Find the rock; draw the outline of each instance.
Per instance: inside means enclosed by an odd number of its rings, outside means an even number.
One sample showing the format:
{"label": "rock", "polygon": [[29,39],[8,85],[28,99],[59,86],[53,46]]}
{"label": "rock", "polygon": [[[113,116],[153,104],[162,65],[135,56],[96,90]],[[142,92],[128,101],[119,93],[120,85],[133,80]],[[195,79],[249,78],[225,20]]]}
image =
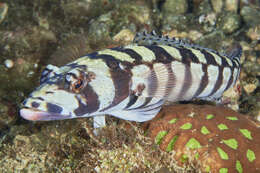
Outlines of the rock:
{"label": "rock", "polygon": [[253,28],[249,28],[249,29],[246,34],[251,40],[256,41],[260,40],[260,25],[257,26]]}
{"label": "rock", "polygon": [[257,62],[245,61],[243,65],[243,70],[247,73],[254,76],[259,76],[260,74],[260,64],[256,63]]}
{"label": "rock", "polygon": [[224,4],[223,0],[211,0],[211,3],[213,8],[216,13],[220,13],[222,10],[224,6]]}
{"label": "rock", "polygon": [[231,88],[230,88],[223,93],[222,99],[222,103],[226,106],[232,109],[233,110],[238,111],[239,109],[239,99],[241,95],[241,85],[239,80],[238,80],[235,85]]}
{"label": "rock", "polygon": [[239,0],[225,0],[225,10],[232,12],[237,13],[239,6]]}
{"label": "rock", "polygon": [[[0,102],[0,115],[1,113],[0,120],[1,124],[5,126],[9,126],[13,123],[14,123],[17,117],[16,118],[15,112],[16,114],[14,105],[10,105],[6,104]],[[0,127],[0,132],[4,131],[3,130],[1,126]]]}
{"label": "rock", "polygon": [[199,16],[199,25],[200,23],[203,27],[203,30],[207,32],[213,32],[211,31],[215,30],[216,19],[217,19],[216,13],[206,13],[208,14],[203,14]]}
{"label": "rock", "polygon": [[230,34],[237,30],[238,29],[239,29],[241,23],[240,18],[241,17],[237,14],[229,12],[230,13],[226,13],[218,19],[218,21],[217,26],[226,34]]}
{"label": "rock", "polygon": [[107,13],[100,16],[96,19],[91,20],[88,32],[90,36],[97,40],[102,39],[110,38],[110,36],[121,31],[123,27],[124,28],[128,28],[132,31],[136,31],[138,27],[139,28],[148,27],[147,29],[148,31],[150,26],[152,28],[153,24],[151,15],[151,11],[147,5],[145,4],[128,3],[124,3],[119,7],[114,9]]}
{"label": "rock", "polygon": [[90,22],[89,31],[88,29],[89,36],[95,38],[96,40],[100,40],[106,38],[110,38],[109,33],[110,35],[112,22],[111,15],[111,13],[107,13],[107,14],[102,15],[95,20],[93,20]]}
{"label": "rock", "polygon": [[205,23],[209,23],[209,25],[214,26],[216,22],[216,14],[214,13],[211,13],[207,14],[202,14],[199,18],[199,22],[200,24]]}
{"label": "rock", "polygon": [[187,0],[166,0],[163,5],[162,7],[162,11],[165,17],[166,16],[170,14],[172,15],[176,15],[185,14],[187,12],[188,8],[188,4]]}
{"label": "rock", "polygon": [[257,121],[259,121],[260,123],[260,111],[259,109],[256,117]]}
{"label": "rock", "polygon": [[62,8],[67,19],[73,24],[77,26],[78,25],[83,25],[92,19],[96,17],[106,13],[111,6],[115,6],[111,4],[113,4],[113,2],[104,4],[105,3],[101,0],[101,1],[92,0],[82,1],[72,1],[74,0],[70,1],[64,2],[62,4]]}
{"label": "rock", "polygon": [[131,30],[127,29],[124,29],[122,30],[113,37],[113,40],[119,42],[119,41],[123,41],[125,43],[131,43],[133,40],[135,36],[135,35]]}
{"label": "rock", "polygon": [[127,9],[130,10],[129,17],[133,19],[137,22],[143,25],[149,25],[153,24],[151,17],[151,11],[147,5],[145,4],[139,4],[141,5],[135,4],[128,4],[130,5],[125,5],[125,8],[129,8]]}
{"label": "rock", "polygon": [[203,34],[196,30],[191,30],[187,33],[188,32],[178,32],[178,30],[174,29],[168,32],[163,33],[163,35],[166,35],[170,37],[174,37],[179,38],[183,40],[187,40],[188,39],[194,41],[195,41],[203,36]]}
{"label": "rock", "polygon": [[258,128],[260,124],[249,117],[245,116],[227,108],[204,105],[195,105],[188,104],[184,105],[177,105],[164,107],[154,120],[148,123],[148,134],[160,148],[164,151],[173,153],[172,157],[177,161],[179,166],[183,168],[191,167],[196,169],[199,172],[252,172],[257,172],[260,168],[260,147],[260,129]]}
{"label": "rock", "polygon": [[163,26],[162,27],[162,32],[165,32],[173,29],[182,30],[187,30],[189,23],[190,16],[189,18],[189,16],[179,15],[175,16],[177,15],[169,15],[165,17],[162,22]]}
{"label": "rock", "polygon": [[199,4],[198,8],[194,9],[196,8],[193,9],[194,13],[201,15],[202,14],[212,13],[214,10],[212,7],[212,4],[210,0],[204,0],[200,3]]}
{"label": "rock", "polygon": [[0,23],[3,21],[6,16],[7,12],[8,12],[8,7],[7,3],[0,3]]}
{"label": "rock", "polygon": [[239,1],[237,0],[211,0],[212,7],[216,13],[221,13],[223,10],[224,8],[227,12],[228,11],[236,13],[238,11],[239,5]]}
{"label": "rock", "polygon": [[112,11],[114,23],[113,28],[113,33],[117,33],[123,29],[121,28],[127,28],[134,32],[135,32],[139,29],[140,30],[145,28],[146,30],[150,30],[152,29],[154,24],[152,16],[152,11],[149,7],[147,3],[143,2],[140,1],[135,3],[131,2],[127,3],[123,3],[119,8],[115,9]]}
{"label": "rock", "polygon": [[253,84],[247,84],[243,86],[243,87],[247,94],[251,94],[250,93],[254,92],[257,87],[257,85]]}
{"label": "rock", "polygon": [[241,10],[241,12],[240,13],[244,21],[248,26],[253,27],[259,25],[260,25],[260,19],[259,21],[260,16],[260,12],[257,8],[246,6],[244,6]]}
{"label": "rock", "polygon": [[202,37],[204,35],[202,33],[196,30],[190,30],[190,32],[188,34],[188,38],[192,40],[193,41],[195,41]]}
{"label": "rock", "polygon": [[222,43],[225,37],[224,33],[221,31],[217,30],[215,31],[214,31],[206,35],[202,35],[204,36],[202,37],[201,38],[197,40],[197,43],[201,45],[207,45],[207,47],[214,49],[216,49],[222,46]]}
{"label": "rock", "polygon": [[242,84],[243,88],[246,93],[246,94],[250,95],[254,94],[253,93],[260,84],[259,80],[257,78],[250,76],[252,77],[248,76],[242,81]]}

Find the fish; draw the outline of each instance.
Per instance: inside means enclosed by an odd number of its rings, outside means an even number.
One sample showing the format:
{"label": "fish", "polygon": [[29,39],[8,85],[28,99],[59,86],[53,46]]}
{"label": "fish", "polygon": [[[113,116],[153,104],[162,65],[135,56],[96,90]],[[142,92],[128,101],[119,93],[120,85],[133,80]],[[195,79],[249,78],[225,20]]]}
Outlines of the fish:
{"label": "fish", "polygon": [[145,31],[136,34],[132,44],[110,48],[90,53],[86,53],[77,59],[60,67],[48,64],[42,72],[40,79],[40,84],[24,101],[20,110],[20,115],[25,119],[33,121],[43,121],[58,120],[87,117],[94,117],[94,122],[93,126],[97,128],[105,126],[105,115],[110,115],[122,119],[131,121],[142,122],[150,120],[157,115],[163,104],[167,101],[171,102],[186,101],[197,99],[212,101],[216,102],[221,99],[223,92],[235,85],[240,73],[240,58],[242,54],[242,48],[239,44],[235,44],[227,53],[220,53],[214,50],[190,43],[188,43],[179,38],[157,35],[153,30],[150,34]]}

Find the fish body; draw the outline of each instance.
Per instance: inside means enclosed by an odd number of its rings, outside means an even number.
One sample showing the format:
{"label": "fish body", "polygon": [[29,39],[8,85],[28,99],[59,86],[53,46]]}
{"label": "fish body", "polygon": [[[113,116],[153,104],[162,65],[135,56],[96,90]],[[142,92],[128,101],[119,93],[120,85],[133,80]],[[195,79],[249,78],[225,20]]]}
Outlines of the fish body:
{"label": "fish body", "polygon": [[194,99],[201,99],[214,101],[220,99],[223,92],[234,85],[240,73],[240,58],[242,51],[241,47],[237,44],[227,55],[219,53],[213,50],[186,43],[180,40],[157,35],[153,32],[151,34],[143,33],[137,33],[133,44],[126,46],[107,49],[87,54],[74,61],[59,68],[59,67],[48,65],[42,73],[40,81],[40,86],[33,91],[23,103],[23,108],[20,112],[21,116],[29,120],[51,120],[66,119],[82,117],[94,117],[94,126],[99,127],[105,125],[104,114],[108,114],[122,119],[140,122],[146,121],[152,119],[159,111],[162,105],[166,101],[186,101]]}

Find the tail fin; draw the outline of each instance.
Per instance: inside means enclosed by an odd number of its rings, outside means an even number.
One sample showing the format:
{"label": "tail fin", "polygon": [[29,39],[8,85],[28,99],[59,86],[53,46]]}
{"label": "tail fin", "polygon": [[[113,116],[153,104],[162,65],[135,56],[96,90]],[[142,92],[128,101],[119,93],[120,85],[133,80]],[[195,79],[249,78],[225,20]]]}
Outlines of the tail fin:
{"label": "tail fin", "polygon": [[235,43],[227,49],[226,54],[228,58],[233,59],[238,59],[236,60],[240,61],[240,58],[242,54],[242,48],[240,44],[239,43]]}

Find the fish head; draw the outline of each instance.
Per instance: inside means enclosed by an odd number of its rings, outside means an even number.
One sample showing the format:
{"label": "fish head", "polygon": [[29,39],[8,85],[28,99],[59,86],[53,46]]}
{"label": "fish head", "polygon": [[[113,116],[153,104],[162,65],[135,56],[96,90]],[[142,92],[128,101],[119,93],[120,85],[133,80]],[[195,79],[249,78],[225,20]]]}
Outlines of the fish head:
{"label": "fish head", "polygon": [[[58,120],[75,118],[80,117],[87,117],[94,116],[98,109],[100,104],[98,94],[94,90],[93,84],[100,89],[105,86],[109,88],[107,81],[108,77],[102,76],[102,70],[98,70],[101,74],[96,75],[96,72],[88,71],[86,66],[84,65],[75,66],[71,65],[64,66],[60,68],[56,67],[57,66],[48,65],[42,73],[40,80],[40,86],[33,91],[26,100],[22,103],[22,107],[23,107],[20,111],[20,115],[25,119],[35,121],[41,121]],[[110,94],[104,93],[108,95]]]}

